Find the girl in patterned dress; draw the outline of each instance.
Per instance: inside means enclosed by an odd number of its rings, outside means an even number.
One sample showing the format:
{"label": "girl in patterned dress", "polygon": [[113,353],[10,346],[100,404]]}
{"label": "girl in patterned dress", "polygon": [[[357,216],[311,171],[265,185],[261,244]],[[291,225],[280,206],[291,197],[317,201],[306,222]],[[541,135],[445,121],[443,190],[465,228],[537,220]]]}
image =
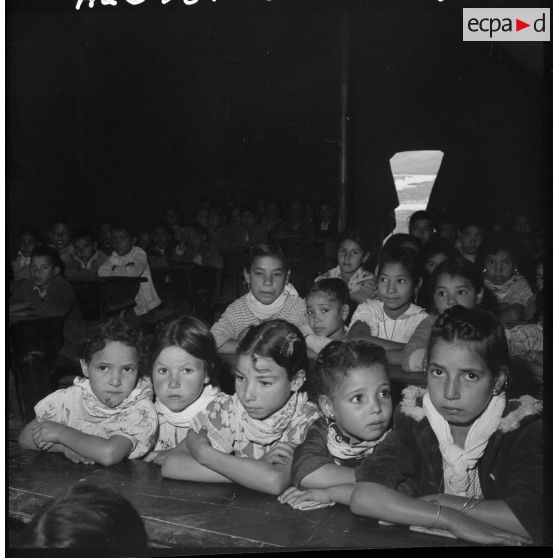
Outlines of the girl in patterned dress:
{"label": "girl in patterned dress", "polygon": [[183,316],[178,318],[174,318],[162,325],[153,342],[153,359],[152,379],[156,397],[155,404],[159,422],[158,438],[154,450],[144,459],[162,465],[170,450],[177,446],[185,437],[192,424],[192,420],[199,412],[204,410],[219,392],[215,376],[215,364],[217,357],[215,342],[207,326],[200,320],[191,316]]}
{"label": "girl in patterned dress", "polygon": [[307,365],[306,346],[298,327],[278,318],[250,328],[239,344],[237,361],[234,372],[236,393],[232,396],[221,392],[194,420],[194,424],[183,441],[170,452],[162,466],[163,477],[200,482],[236,482],[252,489],[278,495],[288,487],[294,448],[303,441],[309,425],[319,417],[317,407],[311,403],[302,388],[306,378]]}
{"label": "girl in patterned dress", "polygon": [[19,438],[20,445],[26,449],[62,452],[71,461],[89,464],[96,462],[106,466],[117,463],[126,458],[140,458],[150,450],[155,439],[157,427],[157,416],[152,402],[153,392],[151,380],[141,371],[143,341],[141,333],[121,318],[113,318],[96,324],[80,347],[80,360],[84,377],[76,377],[73,386],[58,390],[41,400],[35,407],[36,417],[24,429]]}

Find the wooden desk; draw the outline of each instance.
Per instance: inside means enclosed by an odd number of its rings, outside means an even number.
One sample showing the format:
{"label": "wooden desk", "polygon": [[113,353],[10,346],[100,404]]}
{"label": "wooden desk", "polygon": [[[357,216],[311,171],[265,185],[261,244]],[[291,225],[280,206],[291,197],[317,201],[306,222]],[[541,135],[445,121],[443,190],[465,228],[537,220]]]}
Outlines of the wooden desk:
{"label": "wooden desk", "polygon": [[145,277],[123,277],[112,276],[90,279],[74,279],[70,281],[79,303],[84,320],[93,321],[116,315],[124,310],[134,308],[136,304],[135,300],[141,283],[149,280]]}
{"label": "wooden desk", "polygon": [[61,455],[26,450],[9,458],[9,519],[27,522],[46,501],[60,495],[77,481],[87,481],[116,488],[133,503],[144,521],[150,541],[158,546],[188,549],[194,554],[233,552],[243,549],[263,552],[275,549],[378,548],[400,548],[426,546],[470,546],[463,541],[410,532],[406,527],[380,527],[375,520],[352,515],[348,507],[340,505],[313,511],[298,511],[277,502],[275,497],[250,490],[235,484],[216,484],[194,483],[163,479],[156,464],[129,460],[111,467],[81,465],[72,463]]}
{"label": "wooden desk", "polygon": [[9,362],[14,375],[15,385],[19,406],[23,417],[26,422],[34,418],[34,405],[52,391],[50,381],[54,363],[63,344],[63,338],[64,316],[48,317],[35,317],[29,316],[21,317],[9,316]]}

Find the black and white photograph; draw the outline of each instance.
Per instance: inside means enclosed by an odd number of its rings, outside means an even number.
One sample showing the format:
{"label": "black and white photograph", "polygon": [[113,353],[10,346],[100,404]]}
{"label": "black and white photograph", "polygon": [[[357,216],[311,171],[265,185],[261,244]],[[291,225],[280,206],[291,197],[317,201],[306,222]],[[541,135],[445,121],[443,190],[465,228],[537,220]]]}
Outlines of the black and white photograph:
{"label": "black and white photograph", "polygon": [[551,0],[5,0],[5,433],[5,547],[10,556],[67,553],[86,556],[181,556],[318,551],[532,547],[549,550],[553,546],[552,333],[552,14]]}

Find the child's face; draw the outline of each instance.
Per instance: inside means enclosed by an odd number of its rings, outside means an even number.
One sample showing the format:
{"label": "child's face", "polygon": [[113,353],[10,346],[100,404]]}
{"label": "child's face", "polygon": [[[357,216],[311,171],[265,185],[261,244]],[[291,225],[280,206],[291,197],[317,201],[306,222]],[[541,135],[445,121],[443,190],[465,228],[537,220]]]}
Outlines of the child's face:
{"label": "child's face", "polygon": [[103,246],[112,246],[112,228],[110,224],[106,223],[100,226],[99,231],[99,238]]}
{"label": "child's face", "polygon": [[88,237],[78,238],[74,243],[75,251],[77,257],[81,260],[85,262],[89,261],[95,253],[97,247],[95,242],[94,242]]}
{"label": "child's face", "polygon": [[162,228],[156,228],[153,232],[153,242],[156,247],[162,249],[166,248],[170,240],[170,234],[166,229]]}
{"label": "child's face", "polygon": [[343,336],[344,330],[344,323],[347,318],[349,310],[348,305],[344,305],[338,300],[325,293],[316,293],[309,295],[306,299],[306,304],[308,320],[310,327],[315,334],[321,337],[325,337],[338,338]]}
{"label": "child's face", "polygon": [[235,371],[235,388],[237,396],[249,416],[254,419],[263,420],[282,408],[294,392],[299,390],[304,380],[304,373],[301,371],[296,374],[293,380],[289,380],[285,369],[277,364],[273,359],[255,356],[255,363],[251,354],[239,354]]}
{"label": "child's face", "polygon": [[460,239],[462,247],[463,252],[470,255],[475,255],[478,251],[483,238],[483,232],[478,226],[472,225],[467,227],[460,232]]}
{"label": "child's face", "polygon": [[56,275],[60,274],[60,267],[54,266],[50,258],[46,256],[36,256],[31,259],[31,267],[30,265],[32,281],[34,285],[40,287],[44,287],[50,284]]}
{"label": "child's face", "polygon": [[440,237],[446,239],[452,244],[454,244],[457,238],[457,231],[455,225],[452,223],[442,223],[440,227],[439,233]]}
{"label": "child's face", "polygon": [[209,380],[205,370],[205,366],[203,361],[193,356],[177,345],[163,349],[153,364],[152,378],[155,392],[159,401],[169,409],[174,412],[182,411],[198,399]]}
{"label": "child's face", "polygon": [[501,285],[507,281],[512,277],[514,270],[514,263],[509,253],[505,250],[500,250],[495,254],[488,254],[484,262],[485,270],[485,276],[496,285]]}
{"label": "child's face", "polygon": [[500,390],[505,380],[505,376],[501,373],[496,380],[485,362],[469,343],[465,341],[453,341],[437,340],[431,348],[429,363],[427,369],[427,386],[431,401],[436,409],[451,426],[468,426],[481,415],[491,400],[495,388]]}
{"label": "child's face", "polygon": [[177,213],[173,210],[167,210],[165,213],[165,218],[168,223],[172,226],[174,227],[178,222],[178,217]]}
{"label": "child's face", "polygon": [[441,263],[447,259],[447,255],[442,252],[430,255],[425,263],[425,268],[428,274],[431,275],[435,268]]}
{"label": "child's face", "polygon": [[449,308],[456,305],[460,305],[466,308],[474,308],[482,299],[482,292],[477,294],[470,280],[460,276],[451,276],[447,273],[443,273],[437,278],[434,291],[434,303],[439,314],[441,314]]}
{"label": "child's face", "polygon": [[254,259],[249,272],[244,271],[245,279],[249,286],[250,290],[257,300],[263,304],[272,304],[279,296],[282,292],[288,280],[289,275],[281,260],[272,256],[263,256]]}
{"label": "child's face", "polygon": [[416,219],[410,227],[409,231],[411,235],[419,239],[423,245],[430,241],[432,237],[433,233],[433,227],[431,222],[427,219]]}
{"label": "child's face", "polygon": [[536,266],[536,273],[535,277],[536,287],[539,292],[543,290],[543,264],[541,263]]}
{"label": "child's face", "polygon": [[124,230],[113,230],[112,235],[112,243],[113,249],[118,255],[123,256],[130,252],[134,245],[134,238],[130,236],[128,232]]}
{"label": "child's face", "polygon": [[139,246],[144,250],[150,247],[151,243],[151,237],[150,233],[146,232],[141,232],[139,235]]}
{"label": "child's face", "polygon": [[115,408],[123,402],[133,390],[137,382],[138,376],[138,357],[137,350],[118,341],[107,341],[103,349],[93,354],[89,362],[82,359],[80,361],[84,376],[89,378],[91,389],[97,398],[108,407]]}
{"label": "child's face", "polygon": [[20,251],[23,256],[29,257],[33,251],[38,245],[38,241],[33,235],[28,233],[24,233],[20,238]]}
{"label": "child's face", "polygon": [[378,278],[378,286],[379,298],[384,304],[384,311],[390,318],[395,319],[405,312],[410,305],[414,292],[415,286],[413,281],[407,270],[399,263],[394,262],[385,264],[380,271]]}
{"label": "child's face", "polygon": [[360,246],[359,244],[346,238],[339,246],[337,255],[338,263],[342,273],[347,274],[352,274],[356,272],[366,260],[368,256]]}
{"label": "child's face", "polygon": [[320,405],[326,416],[333,415],[342,432],[350,437],[352,442],[372,441],[380,438],[389,427],[392,415],[392,404],[390,382],[384,366],[379,363],[369,367],[360,367],[349,370],[337,387],[333,396],[329,398],[320,396]]}
{"label": "child's face", "polygon": [[54,248],[59,251],[63,250],[70,245],[70,230],[65,224],[61,223],[57,223],[50,229],[49,236],[53,244]]}

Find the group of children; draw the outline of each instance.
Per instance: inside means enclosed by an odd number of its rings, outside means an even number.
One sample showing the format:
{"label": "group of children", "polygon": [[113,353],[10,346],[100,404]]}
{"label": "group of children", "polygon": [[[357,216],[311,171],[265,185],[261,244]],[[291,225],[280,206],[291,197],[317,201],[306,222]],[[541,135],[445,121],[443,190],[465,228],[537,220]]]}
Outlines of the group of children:
{"label": "group of children", "polygon": [[[485,258],[486,274],[461,254],[438,252],[429,277],[422,271],[430,242],[428,225],[417,229],[415,217],[411,224],[411,233],[386,242],[374,271],[362,269],[369,255],[362,237],[349,230],[340,241],[337,267],[315,281],[304,301],[290,282],[289,267],[279,245],[267,242],[252,247],[244,271],[247,293],[232,303],[212,327],[193,317],[181,316],[162,322],[147,352],[140,333],[120,317],[96,324],[81,343],[79,355],[84,377],[75,378],[73,387],[53,392],[35,406],[36,418],[24,428],[19,441],[24,448],[63,452],[72,462],[112,464],[127,458],[142,458],[160,465],[163,477],[200,482],[234,482],[278,497],[279,501],[298,509],[312,509],[339,503],[362,515],[387,523],[405,524],[416,530],[432,530],[473,542],[512,545],[544,542],[542,402],[531,395],[506,396],[514,383],[507,335],[498,312],[507,310],[497,297],[496,306],[484,305],[491,281],[499,286],[509,281],[507,262],[497,258],[493,276]],[[387,363],[401,363],[405,370],[426,372],[427,388],[407,387],[394,411]],[[217,372],[218,352],[234,353],[234,394],[221,392]],[[430,314],[415,303],[425,285],[431,293]]]}

